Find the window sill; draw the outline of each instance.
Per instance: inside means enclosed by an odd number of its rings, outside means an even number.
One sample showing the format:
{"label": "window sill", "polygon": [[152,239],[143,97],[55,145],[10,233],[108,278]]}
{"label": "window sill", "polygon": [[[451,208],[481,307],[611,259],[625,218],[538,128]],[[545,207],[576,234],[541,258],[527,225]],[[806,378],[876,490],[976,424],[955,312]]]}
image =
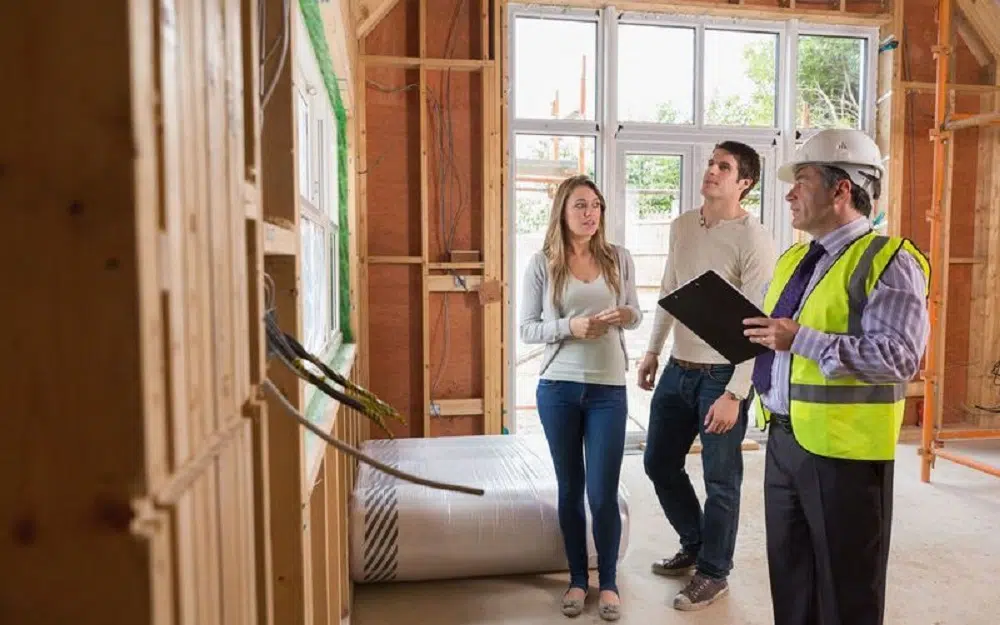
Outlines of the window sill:
{"label": "window sill", "polygon": [[[303,481],[304,493],[309,494],[316,480],[320,465],[328,444],[310,431],[303,429],[303,464],[304,470]],[[309,402],[305,414],[306,418],[327,434],[332,433],[339,410],[339,402],[317,389]],[[330,353],[324,355],[324,361],[332,369],[345,378],[350,378],[357,354],[356,343],[340,344],[340,345]]]}

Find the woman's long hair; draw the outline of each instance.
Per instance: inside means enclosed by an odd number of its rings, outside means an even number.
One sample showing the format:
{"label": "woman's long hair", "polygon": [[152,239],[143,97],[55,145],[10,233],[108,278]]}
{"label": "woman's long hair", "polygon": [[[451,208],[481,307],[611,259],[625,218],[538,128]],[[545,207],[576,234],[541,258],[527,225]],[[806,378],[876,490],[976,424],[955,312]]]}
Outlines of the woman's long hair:
{"label": "woman's long hair", "polygon": [[603,195],[594,182],[584,174],[565,179],[559,186],[554,196],[547,229],[542,250],[548,261],[552,285],[552,293],[553,303],[556,309],[561,308],[562,296],[569,274],[570,232],[565,219],[566,205],[571,194],[580,186],[587,186],[595,193],[600,203],[600,217],[597,231],[590,240],[589,247],[606,281],[617,299],[620,293],[620,283],[616,252],[605,236],[605,223],[606,203]]}

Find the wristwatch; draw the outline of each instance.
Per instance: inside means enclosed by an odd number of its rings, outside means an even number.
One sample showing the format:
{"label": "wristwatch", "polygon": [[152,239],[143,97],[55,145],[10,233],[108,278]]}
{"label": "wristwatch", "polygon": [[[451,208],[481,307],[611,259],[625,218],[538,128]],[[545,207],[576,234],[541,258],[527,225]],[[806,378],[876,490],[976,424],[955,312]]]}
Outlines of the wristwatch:
{"label": "wristwatch", "polygon": [[733,392],[726,389],[725,393],[729,398],[734,400],[737,401],[741,401],[745,399],[745,397],[741,397]]}

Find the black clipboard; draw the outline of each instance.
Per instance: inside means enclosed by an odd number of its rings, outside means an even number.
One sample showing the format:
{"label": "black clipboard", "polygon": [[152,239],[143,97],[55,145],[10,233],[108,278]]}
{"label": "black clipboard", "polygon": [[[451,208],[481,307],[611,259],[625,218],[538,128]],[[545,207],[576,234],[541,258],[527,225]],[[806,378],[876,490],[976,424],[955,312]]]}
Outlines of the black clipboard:
{"label": "black clipboard", "polygon": [[752,317],[768,317],[738,290],[714,270],[709,270],[679,287],[659,300],[658,304],[724,357],[732,364],[738,364],[769,351],[767,347],[750,341],[744,334],[745,328],[742,320]]}

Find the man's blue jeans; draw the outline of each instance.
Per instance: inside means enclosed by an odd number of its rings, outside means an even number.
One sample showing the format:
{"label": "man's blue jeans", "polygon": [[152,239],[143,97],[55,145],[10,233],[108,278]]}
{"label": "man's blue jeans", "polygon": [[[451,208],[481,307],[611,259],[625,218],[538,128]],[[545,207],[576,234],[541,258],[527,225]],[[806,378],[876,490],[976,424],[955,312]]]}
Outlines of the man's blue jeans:
{"label": "man's blue jeans", "polygon": [[588,585],[588,562],[584,500],[585,486],[591,512],[593,535],[598,558],[599,589],[617,591],[616,576],[622,527],[618,502],[619,482],[623,456],[627,416],[627,394],[624,386],[617,386],[545,380],[541,379],[537,386],[536,401],[540,418],[552,457],[558,484],[558,516],[570,572],[570,586],[586,589]]}
{"label": "man's blue jeans", "polygon": [[[741,489],[743,474],[742,442],[747,428],[749,399],[742,401],[737,422],[727,433],[719,434],[705,433],[705,417],[710,407],[724,392],[734,370],[733,365],[717,365],[705,370],[686,369],[671,360],[665,368],[652,396],[644,460],[645,472],[650,479],[667,518],[679,536],[682,549],[689,554],[697,554],[697,570],[704,575],[717,579],[725,579],[731,570],[739,519]],[[694,438],[699,435],[701,440],[706,499],[703,513],[684,465]]]}

